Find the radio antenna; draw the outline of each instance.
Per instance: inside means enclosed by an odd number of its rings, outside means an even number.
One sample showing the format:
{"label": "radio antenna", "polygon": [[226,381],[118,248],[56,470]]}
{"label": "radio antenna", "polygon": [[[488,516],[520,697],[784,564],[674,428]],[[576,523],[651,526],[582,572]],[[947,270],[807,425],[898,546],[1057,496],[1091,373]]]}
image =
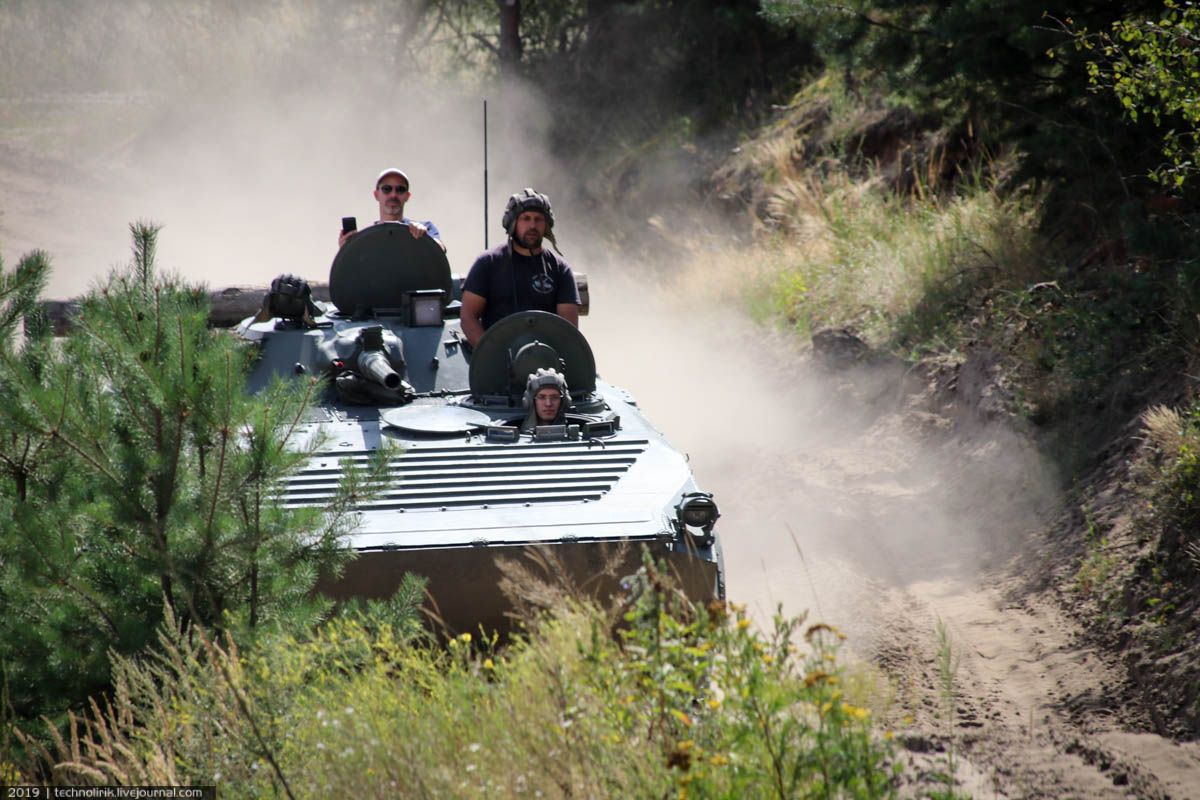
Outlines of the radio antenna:
{"label": "radio antenna", "polygon": [[483,187],[484,191],[483,202],[483,210],[485,223],[484,228],[484,247],[485,251],[489,249],[488,238],[488,138],[487,115],[487,99],[483,100],[483,133],[484,155]]}

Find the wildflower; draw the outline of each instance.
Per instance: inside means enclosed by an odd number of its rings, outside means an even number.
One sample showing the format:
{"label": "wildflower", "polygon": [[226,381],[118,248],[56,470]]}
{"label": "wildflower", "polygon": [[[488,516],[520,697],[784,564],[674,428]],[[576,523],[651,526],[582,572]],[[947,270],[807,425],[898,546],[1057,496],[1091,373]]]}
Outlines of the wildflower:
{"label": "wildflower", "polygon": [[687,747],[684,747],[685,742],[680,742],[672,752],[667,756],[667,768],[677,768],[686,773],[691,768],[691,756],[689,752],[691,748],[690,740]]}
{"label": "wildflower", "polygon": [[709,759],[709,763],[714,766],[723,766],[729,764],[729,759],[725,756],[721,754],[714,754]]}
{"label": "wildflower", "polygon": [[495,666],[493,660],[490,658],[486,658],[483,663],[483,668],[489,670],[493,670]]}
{"label": "wildflower", "polygon": [[764,664],[769,665],[774,662],[774,657],[770,654],[765,654],[761,657]]}
{"label": "wildflower", "polygon": [[860,721],[864,721],[870,718],[870,710],[848,704],[843,704],[842,707],[843,711],[851,718]]}
{"label": "wildflower", "polygon": [[822,632],[833,632],[833,628],[825,623],[816,623],[808,628],[805,634],[805,639],[810,641],[816,635]]}
{"label": "wildflower", "polygon": [[710,709],[714,710],[718,709],[721,705],[721,701],[716,698],[710,698],[708,701],[708,705]]}
{"label": "wildflower", "polygon": [[458,637],[463,643],[468,644],[471,642],[472,638],[471,634],[468,632],[464,632]]}
{"label": "wildflower", "polygon": [[477,752],[481,749],[481,745],[477,742],[473,742],[468,746],[468,750],[473,753]]}
{"label": "wildflower", "polygon": [[694,740],[688,739],[687,740],[683,740],[677,743],[676,748],[679,752],[687,752],[691,750],[695,745]]}
{"label": "wildflower", "polygon": [[809,673],[805,676],[804,684],[806,688],[811,688],[815,685],[828,679],[832,676],[821,670],[816,670],[816,671]]}
{"label": "wildflower", "polygon": [[749,619],[743,617],[738,620],[737,627],[739,630],[743,630],[749,627],[751,623]]}

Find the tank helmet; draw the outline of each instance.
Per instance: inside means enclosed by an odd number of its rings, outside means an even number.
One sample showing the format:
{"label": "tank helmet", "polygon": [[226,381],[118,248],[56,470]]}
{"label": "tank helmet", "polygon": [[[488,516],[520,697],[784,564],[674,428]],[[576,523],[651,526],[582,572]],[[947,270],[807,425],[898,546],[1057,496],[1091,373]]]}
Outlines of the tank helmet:
{"label": "tank helmet", "polygon": [[553,211],[548,196],[538,192],[531,188],[526,188],[519,192],[511,195],[507,203],[502,220],[502,225],[510,237],[515,235],[517,218],[525,211],[539,211],[545,216],[546,220],[547,237],[553,242],[552,233],[554,222]]}
{"label": "tank helmet", "polygon": [[533,408],[534,398],[540,389],[553,386],[559,390],[565,403],[569,398],[567,384],[564,375],[553,369],[540,368],[529,375],[523,401],[523,408],[528,409]]}

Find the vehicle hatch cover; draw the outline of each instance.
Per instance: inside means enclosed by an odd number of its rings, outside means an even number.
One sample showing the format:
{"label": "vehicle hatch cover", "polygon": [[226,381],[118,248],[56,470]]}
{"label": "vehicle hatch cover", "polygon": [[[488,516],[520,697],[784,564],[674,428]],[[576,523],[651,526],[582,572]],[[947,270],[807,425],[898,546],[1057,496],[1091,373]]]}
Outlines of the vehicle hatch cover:
{"label": "vehicle hatch cover", "polygon": [[410,406],[382,410],[380,417],[385,424],[405,431],[417,433],[462,433],[491,424],[492,420],[486,413],[458,406]]}
{"label": "vehicle hatch cover", "polygon": [[386,309],[401,308],[406,292],[435,289],[443,291],[443,305],[449,304],[453,294],[451,270],[445,253],[431,237],[414,238],[403,223],[381,222],[358,232],[336,254],[330,269],[330,298],[342,313],[353,314],[360,308]]}
{"label": "vehicle hatch cover", "polygon": [[[594,393],[596,385],[595,359],[589,344],[578,328],[555,314],[541,311],[525,311],[505,317],[490,327],[474,349],[469,370],[469,383],[473,396],[504,395],[518,396],[524,392],[528,376],[536,367],[552,368],[563,372],[570,392]],[[514,374],[515,367],[522,374]]]}

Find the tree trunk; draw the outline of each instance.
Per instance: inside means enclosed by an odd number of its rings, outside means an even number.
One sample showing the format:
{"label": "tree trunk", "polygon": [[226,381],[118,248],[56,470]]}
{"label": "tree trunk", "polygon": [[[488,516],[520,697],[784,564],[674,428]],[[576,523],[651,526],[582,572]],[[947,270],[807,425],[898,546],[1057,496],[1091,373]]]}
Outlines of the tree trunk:
{"label": "tree trunk", "polygon": [[521,53],[520,26],[520,0],[497,0],[500,17],[500,29],[499,54],[502,74],[506,76],[516,76],[520,61]]}

